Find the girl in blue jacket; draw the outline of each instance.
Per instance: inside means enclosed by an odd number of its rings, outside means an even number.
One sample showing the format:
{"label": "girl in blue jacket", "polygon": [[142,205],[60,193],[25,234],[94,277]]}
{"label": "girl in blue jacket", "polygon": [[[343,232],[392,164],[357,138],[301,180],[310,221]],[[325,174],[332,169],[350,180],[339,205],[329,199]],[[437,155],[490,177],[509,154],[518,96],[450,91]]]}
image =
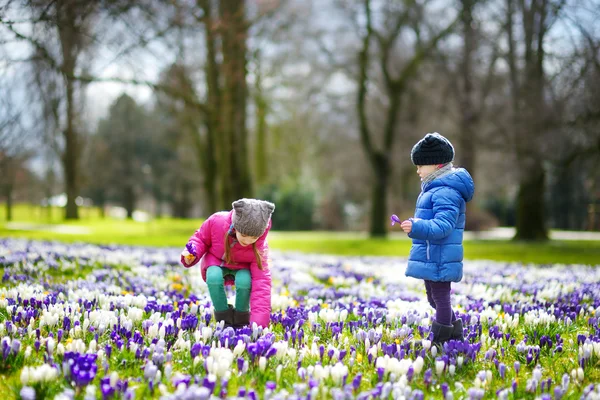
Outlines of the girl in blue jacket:
{"label": "girl in blue jacket", "polygon": [[[432,324],[433,340],[435,344],[441,344],[451,339],[463,340],[462,320],[456,318],[451,306],[451,282],[458,282],[462,279],[463,241],[466,205],[472,198],[474,193],[474,183],[470,175],[464,168],[453,168],[454,149],[449,140],[437,133],[429,133],[414,146],[411,152],[411,159],[422,182],[421,186],[422,190],[417,200],[414,217],[401,222],[401,228],[412,238],[413,244],[410,251],[406,275],[412,277],[424,280],[428,301],[436,311],[436,317]],[[399,222],[398,218],[394,215],[391,220]]]}

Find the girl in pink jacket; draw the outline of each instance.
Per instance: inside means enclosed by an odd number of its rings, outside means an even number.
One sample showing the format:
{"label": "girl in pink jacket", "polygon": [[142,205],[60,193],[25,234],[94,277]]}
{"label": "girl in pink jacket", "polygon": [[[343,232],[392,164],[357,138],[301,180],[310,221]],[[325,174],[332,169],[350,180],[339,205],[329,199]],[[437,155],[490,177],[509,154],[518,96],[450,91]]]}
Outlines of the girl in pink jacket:
{"label": "girl in pink jacket", "polygon": [[[232,203],[233,210],[229,212],[218,212],[210,216],[192,236],[181,255],[181,263],[188,268],[196,264],[202,258],[201,267],[202,276],[207,284],[214,310],[215,320],[224,321],[226,326],[242,327],[254,323],[265,328],[269,325],[271,308],[271,276],[268,266],[268,246],[266,238],[271,226],[271,215],[276,207],[273,203],[254,199],[241,199]],[[235,308],[228,304],[224,285],[235,285],[236,295]]]}

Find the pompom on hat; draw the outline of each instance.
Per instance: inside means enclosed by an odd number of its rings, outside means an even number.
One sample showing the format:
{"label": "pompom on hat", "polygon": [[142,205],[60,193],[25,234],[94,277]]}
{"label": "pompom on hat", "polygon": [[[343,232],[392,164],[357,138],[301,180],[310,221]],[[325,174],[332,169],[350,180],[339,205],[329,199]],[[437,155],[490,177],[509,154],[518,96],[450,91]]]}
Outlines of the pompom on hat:
{"label": "pompom on hat", "polygon": [[436,132],[432,133],[429,133],[422,139],[413,146],[411,153],[411,159],[414,165],[430,165],[445,164],[453,161],[455,153],[451,142],[443,136]]}
{"label": "pompom on hat", "polygon": [[240,233],[246,236],[257,237],[261,237],[267,228],[269,220],[275,208],[274,204],[265,200],[249,199],[243,198],[232,203],[234,214],[232,219],[233,227]]}

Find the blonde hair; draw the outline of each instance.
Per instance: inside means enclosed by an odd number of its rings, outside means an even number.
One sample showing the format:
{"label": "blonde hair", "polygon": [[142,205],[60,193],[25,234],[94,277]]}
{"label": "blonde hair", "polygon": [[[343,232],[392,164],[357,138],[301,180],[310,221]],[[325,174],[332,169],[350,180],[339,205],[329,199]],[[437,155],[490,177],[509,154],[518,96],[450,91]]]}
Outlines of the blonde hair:
{"label": "blonde hair", "polygon": [[[229,232],[226,232],[225,235],[224,240],[225,252],[224,259],[227,264],[235,264],[231,256],[229,241],[228,240]],[[252,244],[252,246],[256,259],[258,268],[263,271],[263,263],[262,256],[259,252],[256,246],[256,242]]]}

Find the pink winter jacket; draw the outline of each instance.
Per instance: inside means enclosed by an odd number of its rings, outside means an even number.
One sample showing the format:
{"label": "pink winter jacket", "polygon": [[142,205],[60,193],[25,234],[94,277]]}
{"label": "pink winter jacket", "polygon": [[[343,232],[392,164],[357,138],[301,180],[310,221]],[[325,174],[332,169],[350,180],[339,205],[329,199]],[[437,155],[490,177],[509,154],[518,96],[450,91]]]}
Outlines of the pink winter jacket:
{"label": "pink winter jacket", "polygon": [[[262,256],[262,262],[263,270],[259,269],[252,246],[243,247],[237,241],[230,250],[231,257],[233,264],[226,264],[224,260],[224,238],[232,222],[232,211],[212,214],[191,237],[188,242],[195,245],[197,252],[197,258],[188,266],[182,255],[181,263],[188,268],[198,263],[202,258],[201,267],[202,278],[206,281],[206,272],[209,266],[220,266],[235,270],[244,269],[249,269],[251,273],[250,316],[250,324],[255,321],[258,326],[267,327],[270,321],[271,303],[271,274],[268,268],[268,246],[266,237],[272,225],[270,220],[266,230],[256,243],[256,248]],[[230,246],[234,240],[234,235],[227,238]],[[231,285],[235,282],[231,280],[226,280],[225,285]]]}

